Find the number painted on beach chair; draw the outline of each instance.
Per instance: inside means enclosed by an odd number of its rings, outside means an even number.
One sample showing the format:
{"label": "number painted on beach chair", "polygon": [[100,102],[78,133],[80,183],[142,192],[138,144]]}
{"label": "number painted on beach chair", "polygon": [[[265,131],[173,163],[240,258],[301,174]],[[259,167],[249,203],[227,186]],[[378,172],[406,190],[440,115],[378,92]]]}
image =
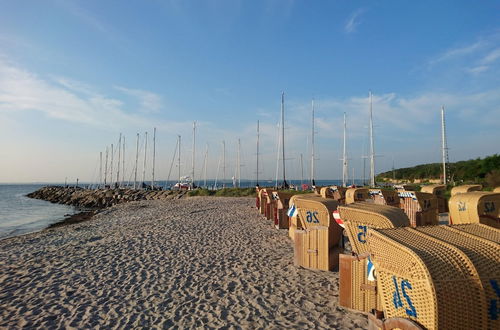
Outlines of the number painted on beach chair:
{"label": "number painted on beach chair", "polygon": [[430,208],[431,206],[431,200],[424,200],[424,204],[423,209],[426,210]]}
{"label": "number painted on beach chair", "polygon": [[485,202],[485,208],[484,206],[485,210],[485,213],[490,213],[495,211],[495,203],[491,201],[487,202]]}
{"label": "number painted on beach chair", "polygon": [[466,203],[464,202],[458,202],[458,211],[461,212],[465,211],[467,210]]}
{"label": "number painted on beach chair", "polygon": [[306,222],[309,223],[313,223],[318,224],[320,223],[317,217],[318,212],[317,211],[311,212],[312,211],[307,211],[306,214]]}
{"label": "number painted on beach chair", "polygon": [[[407,308],[404,309],[407,315],[417,318],[417,314],[416,309],[412,303],[411,299],[406,290],[407,289],[413,290],[411,284],[408,280],[402,280],[399,286],[396,276],[392,277],[394,283],[395,291],[393,295],[393,303],[395,308],[397,309],[405,307],[403,302],[401,298],[401,293],[406,302]],[[401,292],[400,291],[401,287]]]}
{"label": "number painted on beach chair", "polygon": [[493,279],[490,279],[490,283],[497,296],[497,299],[491,299],[489,303],[488,313],[491,320],[497,320],[499,319],[500,311],[500,287],[497,281]]}
{"label": "number painted on beach chair", "polygon": [[387,199],[387,203],[394,203],[395,201],[394,197],[392,196],[387,196],[386,201]]}
{"label": "number painted on beach chair", "polygon": [[367,226],[362,225],[358,225],[359,232],[358,233],[357,237],[359,242],[363,243],[367,243],[366,242]]}

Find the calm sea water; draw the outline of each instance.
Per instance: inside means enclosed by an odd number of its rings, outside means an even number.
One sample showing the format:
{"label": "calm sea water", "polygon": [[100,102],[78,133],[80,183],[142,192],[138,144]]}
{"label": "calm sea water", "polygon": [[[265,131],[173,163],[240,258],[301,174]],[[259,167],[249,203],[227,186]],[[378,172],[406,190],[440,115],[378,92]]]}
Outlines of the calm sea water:
{"label": "calm sea water", "polygon": [[[33,199],[26,197],[25,195],[46,185],[36,184],[31,185],[27,184],[15,185],[0,184],[0,239],[24,234],[41,230],[47,227],[51,224],[63,219],[66,214],[73,214],[79,211],[71,206],[55,204],[41,200]],[[316,186],[338,185],[342,182],[338,180],[316,180]],[[245,180],[241,180],[241,187],[255,187],[255,181]],[[260,186],[273,186],[275,182],[263,180],[259,182]],[[162,187],[172,185],[176,182],[170,182],[160,181],[155,184]],[[300,186],[301,180],[291,180],[287,183]],[[207,180],[207,186],[212,189],[215,183],[214,180]],[[225,180],[226,187],[233,187],[232,180]],[[197,181],[198,186],[204,186],[204,181]],[[216,183],[219,189],[222,185],[221,179]],[[360,180],[355,180],[355,184],[361,184]],[[84,184],[81,186],[90,186]]]}
{"label": "calm sea water", "polygon": [[20,235],[41,230],[47,227],[51,224],[63,219],[65,214],[73,214],[78,211],[73,207],[65,205],[54,204],[40,200],[28,198],[25,195],[38,189],[45,185],[30,185],[26,184],[20,185],[8,185],[0,184],[0,239],[8,237]]}

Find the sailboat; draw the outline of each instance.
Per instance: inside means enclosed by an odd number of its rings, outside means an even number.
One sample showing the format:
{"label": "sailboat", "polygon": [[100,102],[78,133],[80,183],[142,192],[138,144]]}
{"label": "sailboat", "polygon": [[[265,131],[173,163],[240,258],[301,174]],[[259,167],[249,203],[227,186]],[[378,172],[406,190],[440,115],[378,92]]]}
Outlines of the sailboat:
{"label": "sailboat", "polygon": [[[181,154],[181,137],[179,134],[178,137],[177,147],[178,153],[178,170],[179,180],[176,184],[172,186],[172,189],[177,190],[191,190],[197,188],[194,182],[195,168],[195,154],[196,124],[196,120],[193,123],[193,133],[192,160],[192,164],[191,175],[181,176],[181,164],[180,160]],[[175,160],[175,153],[174,158]],[[169,175],[170,177],[170,172]]]}

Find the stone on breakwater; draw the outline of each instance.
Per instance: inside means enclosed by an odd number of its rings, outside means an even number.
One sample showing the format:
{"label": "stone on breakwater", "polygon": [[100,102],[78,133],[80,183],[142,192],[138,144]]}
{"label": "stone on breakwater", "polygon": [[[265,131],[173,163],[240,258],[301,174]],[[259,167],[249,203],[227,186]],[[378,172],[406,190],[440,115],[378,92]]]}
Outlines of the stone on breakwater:
{"label": "stone on breakwater", "polygon": [[95,190],[71,187],[51,186],[47,186],[28,194],[27,197],[44,200],[54,203],[67,204],[82,208],[102,208],[130,201],[134,201],[158,199],[164,199],[181,198],[186,196],[186,191],[150,191],[127,189],[101,189]]}

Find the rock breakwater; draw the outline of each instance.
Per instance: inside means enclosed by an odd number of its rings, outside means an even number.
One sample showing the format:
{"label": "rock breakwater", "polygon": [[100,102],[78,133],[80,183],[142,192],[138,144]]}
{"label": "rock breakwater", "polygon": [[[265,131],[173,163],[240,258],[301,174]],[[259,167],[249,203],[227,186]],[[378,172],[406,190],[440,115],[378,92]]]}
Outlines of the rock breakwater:
{"label": "rock breakwater", "polygon": [[54,203],[70,205],[81,208],[103,208],[131,201],[152,200],[159,200],[178,199],[186,196],[186,191],[155,191],[127,189],[87,189],[71,187],[51,186],[47,186],[27,195],[27,197],[44,200]]}

